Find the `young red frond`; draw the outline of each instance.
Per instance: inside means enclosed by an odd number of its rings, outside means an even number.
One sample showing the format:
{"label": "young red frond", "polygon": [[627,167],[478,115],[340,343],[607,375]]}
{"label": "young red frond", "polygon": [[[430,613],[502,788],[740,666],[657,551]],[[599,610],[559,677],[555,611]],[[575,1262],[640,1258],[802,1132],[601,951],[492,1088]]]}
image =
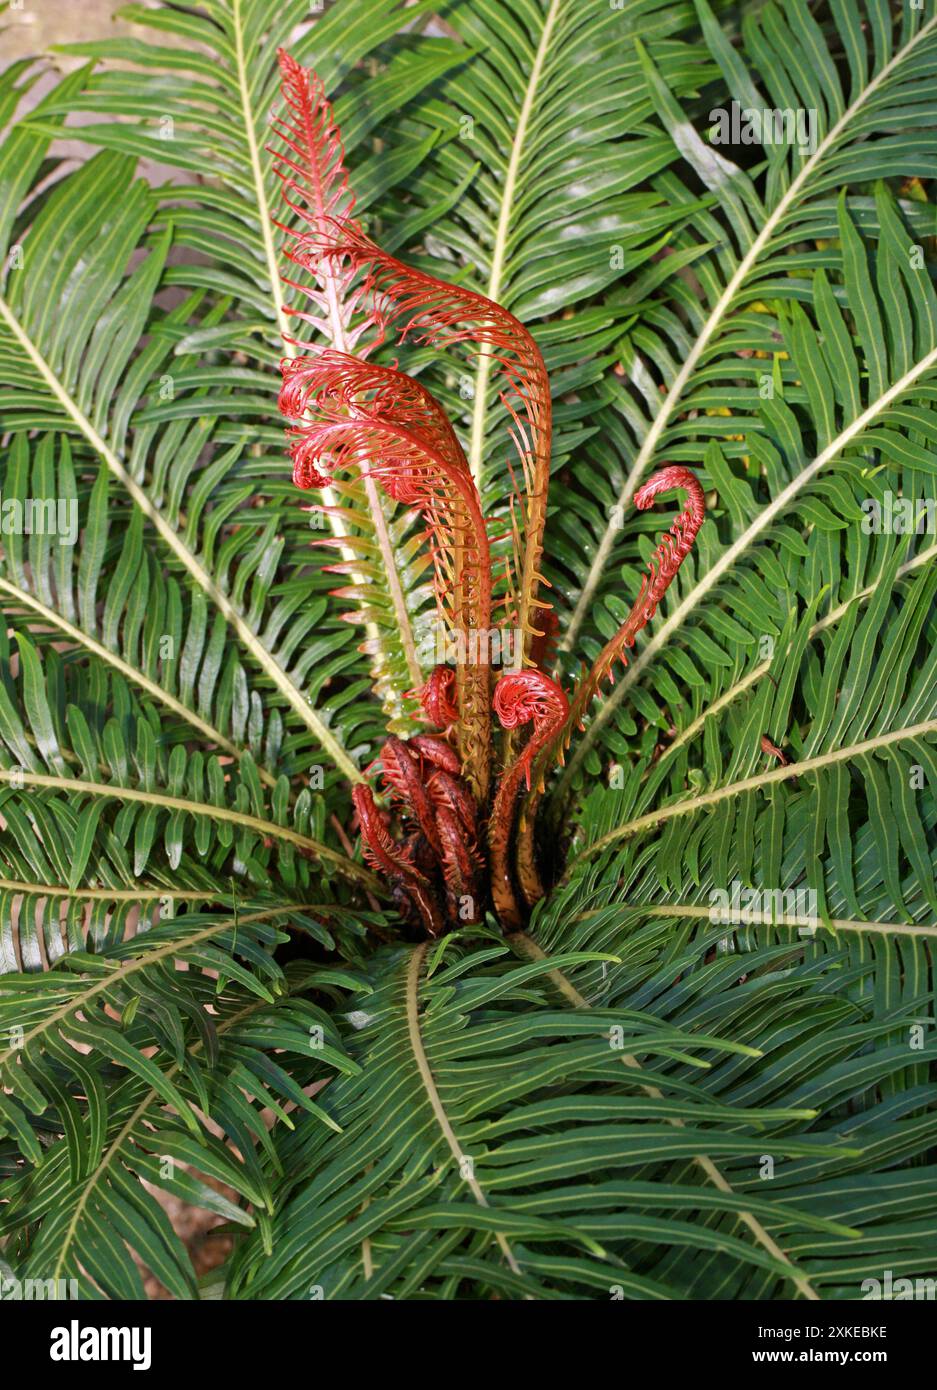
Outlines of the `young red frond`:
{"label": "young red frond", "polygon": [[300,225],[277,224],[289,240],[286,253],[290,260],[311,274],[311,283],[284,278],[286,283],[303,294],[318,309],[318,314],[291,308],[287,311],[312,324],[338,349],[364,351],[358,342],[365,331],[379,322],[363,286],[353,288],[354,266],[341,267],[333,261],[311,264],[306,256],[297,254],[298,248],[310,234],[326,236],[338,221],[349,229],[358,227],[352,217],[354,198],[349,188],[340,133],[319,76],[301,65],[282,48],[278,53],[285,113],[273,118],[271,125],[278,142],[268,147],[275,160],[275,169],[281,180],[283,197]]}
{"label": "young red frond", "polygon": [[436,737],[418,734],[410,737],[408,744],[412,751],[418,754],[424,767],[428,765],[456,776],[461,773],[461,762],[458,756],[444,740]]}
{"label": "young red frond", "polygon": [[415,866],[408,850],[394,841],[376,804],[370,787],[359,783],[353,787],[351,793],[354,806],[358,816],[365,861],[392,880],[402,878],[410,884],[426,883],[426,879]]}
{"label": "young red frond", "polygon": [[569,701],[563,689],[543,672],[529,669],[502,675],[495,688],[493,707],[503,727],[509,730],[533,721],[534,731],[516,765],[524,773],[529,787],[532,759],[554,731],[564,723],[569,710]]}
{"label": "young red frond", "polygon": [[649,563],[648,571],[642,578],[639,594],[623,624],[606,645],[576,690],[573,703],[571,724],[580,720],[617,659],[627,665],[627,652],[633,645],[638,632],[649,622],[691,548],[704,519],[705,503],[702,487],[693,473],[685,467],[671,465],[658,470],[635,494],[635,505],[642,510],[650,508],[658,496],[676,489],[687,492],[686,503],[667,533],[662,537]]}
{"label": "young red frond", "polygon": [[442,846],[436,826],[433,806],[424,783],[422,769],[418,756],[413,754],[406,743],[391,735],[384,744],[381,756],[385,785],[394,797],[403,804],[404,809],[425,837],[437,858],[442,859]]}
{"label": "young red frond", "polygon": [[428,721],[439,729],[449,728],[458,718],[458,710],[455,701],[456,673],[452,668],[438,664],[433,670],[427,682],[418,693],[421,706]]}
{"label": "young red frond", "polygon": [[331,476],[344,467],[355,466],[368,478],[378,481],[392,499],[419,510],[426,519],[440,616],[455,636],[461,752],[465,775],[480,801],[487,796],[489,731],[489,671],[486,644],[477,637],[490,631],[492,599],[489,540],[476,489],[457,438],[442,408],[421,384],[400,372],[329,350],[284,363],[279,408],[292,421],[294,476],[299,485]]}
{"label": "young red frond", "polygon": [[[533,733],[519,758],[501,779],[489,823],[492,897],[502,926],[518,927],[522,924],[511,879],[509,853],[516,803],[523,779],[529,788],[533,759],[563,730],[569,710],[568,698],[560,686],[541,671],[527,670],[503,674],[495,688],[493,705],[503,728],[512,729],[533,722]],[[526,868],[532,882],[522,884],[526,896],[542,894],[532,860]]]}
{"label": "young red frond", "polygon": [[525,494],[519,499],[522,571],[510,588],[517,590],[517,611],[512,621],[528,635],[537,635],[533,623],[537,588],[542,580],[540,568],[550,466],[552,407],[548,378],[541,352],[525,327],[501,306],[482,295],[439,280],[407,265],[379,249],[348,217],[334,217],[330,234],[316,230],[298,238],[293,258],[313,271],[330,264],[337,273],[364,270],[362,284],[383,327],[396,330],[401,341],[411,336],[418,342],[444,347],[457,343],[473,343],[478,355],[489,360],[503,385],[501,398],[510,418],[509,431],[520,459]]}
{"label": "young red frond", "polygon": [[650,560],[647,573],[642,578],[639,593],[627,617],[613,637],[608,641],[591,668],[581,679],[576,689],[562,739],[554,740],[541,757],[537,781],[542,780],[551,759],[556,757],[568,744],[573,728],[582,721],[585,712],[618,659],[627,666],[627,652],[634,644],[636,636],[650,620],[692,546],[704,518],[705,504],[702,488],[694,474],[685,467],[670,465],[658,470],[636,493],[635,502],[639,509],[648,509],[660,495],[676,489],[684,490],[687,495],[684,507],[658,545]]}

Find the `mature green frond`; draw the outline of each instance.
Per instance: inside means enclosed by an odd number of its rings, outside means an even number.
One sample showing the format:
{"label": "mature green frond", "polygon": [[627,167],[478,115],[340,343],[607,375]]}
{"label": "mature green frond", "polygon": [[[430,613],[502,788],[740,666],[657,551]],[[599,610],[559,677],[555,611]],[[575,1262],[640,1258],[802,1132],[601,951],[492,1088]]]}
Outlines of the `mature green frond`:
{"label": "mature green frond", "polygon": [[[272,170],[270,116],[279,103],[275,53],[285,43],[301,63],[312,55],[329,91],[341,83],[351,86],[337,111],[362,110],[343,130],[359,212],[365,212],[423,161],[438,135],[424,130],[406,135],[394,148],[378,147],[370,132],[388,111],[399,109],[461,60],[458,44],[438,38],[388,44],[402,21],[398,0],[365,0],[350,21],[336,9],[309,22],[308,5],[299,0],[272,8],[261,0],[213,0],[193,11],[127,6],[121,16],[184,40],[185,49],[120,38],[66,46],[65,51],[109,64],[92,74],[77,99],[67,94],[26,123],[32,131],[47,130],[50,117],[93,113],[109,119],[69,127],[69,135],[136,159],[147,156],[177,171],[177,177],[153,191],[159,205],[153,226],[171,228],[175,254],[165,284],[226,294],[229,304],[221,321],[191,324],[172,349],[182,360],[167,364],[173,395],[141,418],[165,426],[190,417],[199,395],[198,415],[214,403],[218,415],[238,418],[219,438],[263,440],[278,450],[280,431],[257,426],[270,418],[274,386],[267,372],[283,353],[293,355],[302,327],[291,316],[291,291],[281,282],[285,267],[278,221],[291,221]],[[387,715],[403,731],[414,726],[402,693],[420,683],[420,619],[426,624],[426,591],[396,580],[410,565],[404,527],[387,519],[375,488],[366,498],[367,485],[327,497],[326,527],[341,541],[340,559],[354,580],[346,590],[365,629],[367,651]],[[242,353],[248,364],[235,375],[247,388],[226,406],[221,403],[236,379],[219,354]],[[379,71],[364,89],[356,65],[371,52]],[[192,177],[207,166],[218,172],[217,186],[196,185]]]}
{"label": "mature green frond", "polygon": [[[350,1047],[364,1064],[360,1078],[339,1078],[323,1099],[344,1126],[342,1137],[323,1143],[309,1124],[283,1140],[290,1195],[271,1227],[272,1254],[251,1238],[236,1261],[235,1292],[239,1297],[457,1297],[464,1283],[518,1297],[668,1296],[681,1295],[716,1261],[722,1284],[738,1289],[753,1280],[765,1291],[792,1285],[815,1297],[813,1272],[791,1261],[777,1243],[804,1242],[810,1254],[828,1243],[858,1241],[859,1231],[812,1211],[809,1194],[794,1207],[756,1187],[763,1151],[812,1173],[819,1207],[828,1194],[821,1180],[845,1168],[862,1171],[865,1141],[845,1137],[837,1125],[815,1125],[803,1068],[787,1067],[773,1079],[760,1049],[784,1009],[802,1010],[820,967],[799,967],[797,946],[758,950],[709,979],[709,1016],[737,1025],[744,1013],[746,1046],[727,1048],[701,1018],[694,992],[663,985],[699,958],[688,931],[669,943],[656,925],[650,933],[615,933],[620,959],[564,954],[517,967],[497,960],[498,949],[462,955],[446,968],[422,952],[384,966]],[[601,981],[602,1002],[556,1013],[549,991],[583,975]],[[618,908],[602,911],[604,951],[615,925],[635,920]],[[803,1047],[820,1088],[829,1057]],[[862,1049],[846,1028],[838,1045],[844,1057]],[[830,999],[828,1026],[849,1016]],[[425,958],[438,967],[421,986]],[[655,960],[648,941],[670,961]]]}
{"label": "mature green frond", "polygon": [[[761,83],[780,109],[816,113],[816,148],[800,150],[795,141],[768,146],[764,162],[747,171],[730,164],[697,133],[667,87],[653,44],[644,58],[645,75],[660,118],[691,167],[690,185],[669,172],[656,182],[679,205],[696,206],[699,182],[709,188],[709,210],[696,215],[675,242],[678,253],[709,244],[687,275],[671,283],[632,335],[624,361],[626,381],[618,390],[623,482],[613,507],[604,517],[586,502],[575,509],[577,524],[588,528],[584,550],[588,563],[575,565],[580,591],[561,646],[571,651],[596,622],[604,628],[614,621],[615,604],[597,601],[614,590],[630,534],[623,526],[637,484],[659,458],[719,468],[710,480],[733,523],[732,545],[702,549],[706,586],[681,611],[696,614],[698,601],[751,546],[798,508],[811,520],[817,507],[801,498],[817,476],[851,448],[863,432],[895,423],[894,410],[921,393],[933,371],[933,291],[926,267],[910,268],[906,248],[934,229],[933,215],[921,205],[853,194],[845,212],[833,196],[840,183],[859,189],[880,177],[927,175],[935,166],[934,110],[929,100],[937,58],[937,19],[906,11],[894,36],[875,22],[861,29],[849,10],[834,5],[834,23],[822,30],[803,5],[767,6],[743,26],[748,64],[721,38],[707,6],[699,0],[723,78],[715,99],[722,109],[749,98],[753,82]],[[645,648],[589,736],[590,742],[676,626],[668,618]],[[861,320],[869,295],[889,301],[895,291],[897,308],[867,322],[889,325],[888,337],[872,338]],[[913,103],[921,133],[911,141],[891,134],[895,111]],[[862,236],[879,238],[878,292],[861,269]],[[777,377],[785,400],[803,420],[792,432],[787,412],[761,400]],[[850,53],[851,86],[843,92],[828,50]],[[721,456],[710,445],[729,435],[742,438]],[[903,337],[909,311],[918,319],[914,340]],[[844,303],[852,311],[855,333],[841,316]],[[820,360],[812,352],[817,333],[824,335]],[[752,456],[765,432],[770,444]],[[776,463],[779,436],[786,465]],[[835,418],[823,404],[836,400]],[[783,345],[795,362],[778,357]],[[574,555],[575,531],[565,556]],[[860,393],[859,371],[868,379]]]}
{"label": "mature green frond", "polygon": [[[655,1065],[649,1075],[657,1087],[729,1105],[808,1107],[814,1114],[783,1127],[785,1143],[843,1144],[850,1151],[833,1158],[819,1153],[783,1160],[773,1135],[761,1133],[748,1157],[719,1156],[717,1142],[706,1146],[719,1165],[716,1175],[699,1161],[666,1156],[640,1173],[633,1193],[623,1186],[620,1199],[640,1201],[643,1189],[649,1210],[692,1207],[691,1221],[707,1232],[691,1249],[666,1252],[644,1245],[648,1274],[675,1284],[683,1298],[784,1297],[772,1273],[745,1271],[735,1254],[708,1250],[706,1242],[724,1235],[762,1245],[775,1240],[793,1265],[786,1278],[804,1297],[855,1298],[862,1279],[888,1267],[924,1271],[934,1235],[922,1211],[936,1172],[928,1162],[934,1131],[933,1041],[919,1024],[934,991],[927,942],[934,929],[837,921],[835,933],[804,924],[795,911],[789,925],[773,925],[774,908],[742,897],[742,919],[714,904],[706,884],[676,883],[664,894],[646,855],[631,858],[590,864],[543,908],[532,929],[546,951],[584,949],[617,954],[622,962],[575,968],[560,983],[592,1009],[647,1009],[662,1021],[743,1041],[760,1054],[709,1058],[713,1067],[700,1073],[680,1067],[662,1081]],[[833,1233],[798,1228],[798,1220],[832,1219],[851,1229]],[[792,1205],[798,1214],[791,1226],[784,1209]]]}
{"label": "mature green frond", "polygon": [[[260,1111],[266,1105],[290,1126],[287,1109],[303,1111],[332,1124],[302,1087],[354,1068],[325,1009],[292,994],[268,950],[283,935],[274,924],[302,926],[330,907],[316,908],[276,908],[240,915],[181,917],[130,942],[68,959],[69,967],[38,976],[3,977],[0,986],[1,1075],[14,1094],[0,1106],[0,1132],[13,1137],[30,1165],[7,1177],[0,1232],[7,1238],[5,1250],[19,1277],[72,1281],[75,1297],[144,1297],[140,1273],[129,1253],[133,1250],[176,1298],[197,1297],[190,1257],[145,1182],[249,1228],[257,1219],[240,1203],[270,1210],[273,1190],[260,1162],[264,1150],[274,1157]],[[348,983],[339,973],[322,970],[293,975],[297,988],[340,989]],[[235,1191],[234,1202],[204,1179],[218,1180]],[[0,1140],[0,1165],[8,1161]]]}
{"label": "mature green frond", "polygon": [[[307,788],[294,798],[285,774],[265,787],[252,754],[245,750],[237,761],[211,750],[189,752],[185,740],[193,731],[184,725],[181,741],[145,691],[141,701],[117,672],[100,665],[89,673],[51,647],[42,656],[24,632],[15,632],[13,650],[5,632],[0,639],[0,751],[0,873],[5,887],[0,935],[3,970],[36,969],[70,949],[82,949],[86,937],[99,945],[116,943],[134,918],[178,897],[214,901],[240,887],[244,895],[271,888],[293,900],[309,898],[312,883],[336,873],[350,882],[377,887],[374,875],[326,842],[325,800]],[[245,701],[232,697],[234,732],[241,738],[249,717]],[[13,895],[28,895],[13,914]]]}
{"label": "mature green frond", "polygon": [[[935,434],[931,398],[937,376],[937,298],[926,267],[912,269],[912,244],[892,199],[880,186],[876,198],[881,240],[870,273],[866,247],[842,197],[837,225],[843,250],[832,259],[842,281],[836,290],[823,266],[806,279],[807,304],[778,305],[772,326],[747,315],[743,331],[731,334],[734,367],[738,384],[729,391],[704,386],[693,402],[703,414],[690,421],[695,443],[666,445],[670,454],[700,463],[704,486],[714,490],[718,503],[698,538],[696,583],[687,569],[675,589],[679,596],[592,723],[566,774],[567,783],[618,706],[676,632],[686,645],[671,645],[671,673],[659,666],[658,688],[666,699],[675,675],[705,689],[707,668],[731,671],[739,653],[754,666],[762,638],[779,638],[782,619],[776,596],[780,586],[795,609],[798,584],[787,577],[806,560],[811,592],[845,583],[848,594],[861,587],[871,546],[858,532],[864,506],[880,506],[886,491],[902,496],[913,506],[937,460],[928,444]],[[914,338],[885,337],[884,303]],[[731,438],[720,440],[727,423],[712,406],[717,399],[732,399]],[[636,697],[642,712],[653,710],[656,724],[667,724],[654,699]],[[773,356],[770,375],[752,352]],[[892,284],[891,270],[900,264],[910,268]],[[844,552],[836,538],[841,532],[851,548]],[[862,329],[868,315],[879,328]],[[854,334],[840,304],[850,313]]]}

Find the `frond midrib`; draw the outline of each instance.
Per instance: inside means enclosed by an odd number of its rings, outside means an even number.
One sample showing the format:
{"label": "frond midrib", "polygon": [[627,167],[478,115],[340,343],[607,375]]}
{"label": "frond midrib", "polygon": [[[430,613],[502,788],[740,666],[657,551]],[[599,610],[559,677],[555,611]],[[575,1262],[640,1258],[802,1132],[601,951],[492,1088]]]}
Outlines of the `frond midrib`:
{"label": "frond midrib", "polygon": [[794,178],[739,263],[702,328],[655,415],[627,477],[587,575],[580,596],[559,646],[561,653],[572,650],[602,577],[618,529],[613,518],[624,514],[655,452],[659,440],[681,399],[698,361],[722,323],[736,295],[776,229],[801,195],[802,190],[824,157],[840,138],[853,118],[886,78],[937,25],[936,16],[923,26],[874,76],[829,130]]}
{"label": "frond midrib", "polygon": [[895,743],[922,738],[937,733],[937,718],[889,731],[850,746],[833,748],[825,753],[724,785],[713,791],[696,795],[647,813],[626,822],[605,834],[575,857],[567,867],[564,880],[568,879],[578,865],[614,844],[643,830],[654,828],[676,817],[695,813],[738,795],[761,789],[876,752]]}
{"label": "frond midrib", "polygon": [[310,703],[251,629],[243,617],[151,501],[144,490],[129,474],[121,461],[95,428],[54,372],[4,299],[0,296],[0,314],[56,399],[158,533],[195,582],[222,614],[268,679],[279,690],[339,769],[353,782],[363,781],[362,775],[336,737],[318,716]]}
{"label": "frond midrib", "polygon": [[377,876],[339,852],[290,828],[269,820],[209,803],[198,802],[160,792],[126,787],[118,783],[97,783],[16,769],[0,769],[0,783],[11,783],[18,787],[31,786],[129,802],[139,802],[163,809],[235,824],[261,835],[286,841],[334,865],[344,876],[362,883],[372,890],[380,891],[382,886]]}
{"label": "frond midrib", "polygon": [[612,692],[605,698],[579,743],[557,786],[557,795],[561,796],[601,730],[640,675],[674,633],[698,607],[704,597],[777,518],[790,507],[803,489],[826,467],[831,463],[894,401],[937,365],[937,347],[922,358],[881,396],[873,402],[810,463],[800,470],[771,502],[764,507],[741,535],[729,545],[661,625],[628,667]]}

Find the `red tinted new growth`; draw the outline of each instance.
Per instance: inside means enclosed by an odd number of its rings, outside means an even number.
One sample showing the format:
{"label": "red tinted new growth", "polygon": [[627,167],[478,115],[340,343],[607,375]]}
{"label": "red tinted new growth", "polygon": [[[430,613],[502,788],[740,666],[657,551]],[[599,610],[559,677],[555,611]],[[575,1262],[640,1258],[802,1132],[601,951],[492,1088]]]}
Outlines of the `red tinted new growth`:
{"label": "red tinted new growth", "polygon": [[504,773],[497,792],[489,826],[489,845],[491,860],[492,897],[502,926],[519,927],[522,921],[512,886],[509,854],[515,807],[523,779],[529,787],[533,760],[564,727],[569,709],[567,696],[560,686],[540,671],[526,670],[502,676],[495,689],[494,708],[503,727],[509,730],[533,722],[534,728],[525,748],[513,766]]}
{"label": "red tinted new growth", "polygon": [[[316,329],[316,342],[282,363],[281,411],[288,420],[294,482],[300,489],[329,488],[348,467],[361,476],[384,564],[394,562],[380,493],[423,517],[439,618],[455,647],[454,666],[436,665],[418,692],[425,719],[441,733],[388,738],[379,756],[389,811],[380,810],[368,785],[352,789],[366,860],[384,876],[402,920],[432,936],[483,919],[488,905],[507,930],[522,926],[525,908],[542,896],[533,824],[547,773],[616,660],[625,660],[639,630],[649,621],[691,547],[703,519],[703,490],[689,469],[662,468],[635,495],[639,509],[676,487],[686,491],[686,505],[656,549],[630,615],[579,685],[571,708],[564,690],[543,671],[552,660],[558,626],[555,614],[538,597],[551,448],[551,392],[541,353],[527,331],[506,309],[476,293],[443,283],[379,250],[353,218],[341,142],[319,79],[281,52],[285,114],[274,123],[276,165],[294,224],[285,228],[297,277],[286,282],[304,294],[310,308],[293,312]],[[503,589],[493,598],[491,539],[473,473],[445,411],[420,382],[395,369],[363,360],[390,333],[439,348],[469,342],[483,363],[482,386],[490,368],[499,381],[520,468],[512,471],[508,533],[514,541]],[[515,669],[503,674],[492,690],[489,644],[493,608],[504,626],[524,633]],[[491,708],[505,730],[503,770],[491,798]],[[331,542],[343,552],[331,569],[360,582],[343,531]],[[476,413],[472,443],[482,444],[484,417]],[[411,684],[418,684],[418,660],[413,652]]]}
{"label": "red tinted new growth", "polygon": [[536,635],[537,590],[542,580],[540,565],[548,488],[552,422],[552,406],[548,378],[541,353],[526,329],[508,311],[480,294],[442,282],[397,260],[380,249],[347,217],[334,217],[331,233],[314,232],[300,238],[292,258],[314,270],[328,264],[344,275],[351,268],[365,271],[361,289],[369,295],[377,318],[387,330],[396,330],[402,343],[410,335],[418,342],[444,347],[463,342],[474,343],[479,355],[490,360],[505,386],[501,398],[511,418],[510,432],[520,461],[524,486],[523,497],[514,492],[521,522],[510,589],[516,596],[517,613],[509,613],[506,621],[524,631],[526,643]]}
{"label": "red tinted new growth", "polygon": [[382,816],[375,803],[371,789],[363,785],[356,785],[351,792],[353,803],[358,816],[364,850],[365,861],[389,878],[400,877],[411,882],[426,881],[413,862],[412,854],[394,841]]}
{"label": "red tinted new growth", "polygon": [[642,578],[639,594],[625,621],[603,649],[590,671],[581,680],[575,692],[569,715],[555,736],[545,742],[537,762],[533,789],[526,802],[518,834],[517,855],[519,878],[529,906],[544,895],[536,870],[535,822],[546,775],[568,745],[574,728],[581,725],[585,713],[617,659],[627,664],[627,652],[633,645],[637,634],[653,616],[663,596],[690,550],[704,518],[704,495],[698,480],[688,469],[678,466],[667,466],[656,472],[636,493],[635,502],[640,509],[648,509],[658,496],[674,489],[683,489],[687,495],[685,506],[658,545],[649,563],[648,571]]}
{"label": "red tinted new growth", "polygon": [[338,350],[364,352],[360,339],[369,328],[379,327],[378,317],[363,288],[353,288],[354,268],[330,262],[313,265],[307,256],[298,256],[296,244],[311,233],[323,235],[338,222],[350,229],[359,227],[352,217],[354,198],[349,189],[340,134],[334,123],[332,110],[318,75],[302,67],[284,50],[278,51],[282,94],[288,113],[271,121],[277,144],[269,148],[275,159],[275,169],[281,180],[284,200],[300,221],[300,229],[276,223],[294,244],[286,250],[290,260],[312,274],[310,279],[301,282],[284,276],[285,283],[303,294],[319,313],[289,308],[288,313],[315,326]]}
{"label": "red tinted new growth", "polygon": [[444,740],[426,735],[413,735],[409,740],[408,746],[419,755],[422,764],[453,774],[461,773],[461,764],[458,757]]}
{"label": "red tinted new growth", "polygon": [[352,799],[359,818],[365,860],[385,876],[388,882],[394,899],[404,916],[414,922],[419,922],[430,936],[439,936],[447,929],[434,890],[424,874],[414,865],[412,848],[395,843],[375,803],[370,788],[359,785],[352,788]]}
{"label": "red tinted new growth", "polygon": [[446,729],[458,719],[458,710],[454,700],[456,679],[454,670],[443,665],[437,665],[419,694],[420,703],[427,719],[437,728]]}
{"label": "red tinted new growth", "polygon": [[352,465],[381,484],[392,499],[420,511],[426,520],[440,620],[454,637],[460,657],[456,671],[460,741],[464,774],[480,800],[487,798],[489,755],[489,676],[486,645],[469,641],[470,635],[489,632],[491,617],[491,561],[487,531],[476,490],[458,440],[442,408],[421,384],[395,369],[370,364],[326,348],[318,354],[285,362],[279,400],[281,412],[292,420],[294,479],[299,486],[319,486],[341,469]]}
{"label": "red tinted new growth", "polygon": [[617,659],[627,666],[627,652],[634,644],[636,636],[650,620],[692,546],[704,518],[705,505],[702,487],[692,471],[680,466],[667,466],[655,473],[635,494],[635,505],[642,510],[649,508],[660,494],[676,489],[684,490],[687,495],[684,507],[658,545],[649,563],[648,571],[642,578],[640,590],[626,620],[606,645],[575,692],[571,723],[578,723]]}

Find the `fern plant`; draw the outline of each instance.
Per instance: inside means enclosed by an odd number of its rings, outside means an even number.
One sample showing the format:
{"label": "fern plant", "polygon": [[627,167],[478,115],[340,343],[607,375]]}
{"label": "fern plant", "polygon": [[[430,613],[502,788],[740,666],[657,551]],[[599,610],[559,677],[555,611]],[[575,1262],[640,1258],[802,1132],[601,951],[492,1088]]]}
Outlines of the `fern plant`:
{"label": "fern plant", "polygon": [[[661,5],[660,0],[339,0],[316,16],[300,1],[205,0],[120,11],[155,36],[69,45],[83,62],[31,100],[40,65],[16,63],[0,77],[0,406],[3,434],[0,677],[0,1257],[9,1278],[62,1281],[79,1298],[143,1297],[147,1270],[176,1298],[858,1299],[864,1280],[932,1273],[935,1121],[933,963],[935,926],[937,323],[932,182],[937,175],[937,14],[885,2]],[[233,1238],[230,1259],[201,1283],[157,1191],[215,1212]],[[719,143],[741,112],[783,138]]]}

